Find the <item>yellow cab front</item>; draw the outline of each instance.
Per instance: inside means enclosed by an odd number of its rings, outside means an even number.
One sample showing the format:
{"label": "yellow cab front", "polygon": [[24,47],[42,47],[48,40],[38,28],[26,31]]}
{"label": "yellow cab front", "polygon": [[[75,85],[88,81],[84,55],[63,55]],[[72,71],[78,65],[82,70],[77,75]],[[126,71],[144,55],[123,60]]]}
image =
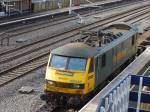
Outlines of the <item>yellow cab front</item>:
{"label": "yellow cab front", "polygon": [[86,94],[87,91],[85,86],[86,78],[87,80],[86,74],[87,74],[86,72],[88,68],[87,67],[88,59],[84,58],[72,57],[68,57],[56,55],[50,55],[50,57],[47,68],[46,73],[46,75],[45,80],[46,78],[45,90],[48,91],[64,93],[75,94]]}

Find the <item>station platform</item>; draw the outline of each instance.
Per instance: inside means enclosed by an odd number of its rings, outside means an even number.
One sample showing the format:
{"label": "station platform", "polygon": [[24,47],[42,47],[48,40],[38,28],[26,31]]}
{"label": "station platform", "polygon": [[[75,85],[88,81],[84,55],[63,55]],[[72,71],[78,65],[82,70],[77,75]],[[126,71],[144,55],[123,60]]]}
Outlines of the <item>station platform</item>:
{"label": "station platform", "polygon": [[[17,22],[28,20],[39,18],[50,16],[59,15],[59,14],[68,13],[69,11],[69,7],[65,7],[67,8],[63,8],[51,10],[47,11],[41,12],[32,13],[28,15],[19,16],[15,18],[11,18],[7,17],[3,19],[1,17],[0,20],[0,26],[1,26]],[[80,10],[90,7],[95,7],[92,5],[96,5],[97,6],[110,3],[122,1],[120,0],[100,0],[99,2],[89,3],[87,1],[87,4],[83,4],[79,6],[73,6],[72,5],[71,10]]]}
{"label": "station platform", "polygon": [[[148,86],[150,89],[150,77],[147,76],[150,76],[150,47],[146,47],[148,48],[138,57],[114,79],[103,89],[90,101],[78,112],[150,112],[150,90],[149,93],[143,93],[143,91],[141,90],[143,86]],[[139,91],[137,92],[130,91],[133,90],[129,87],[134,84],[135,85],[139,85],[139,86],[137,90]],[[145,110],[143,108],[141,109],[143,102],[148,104],[149,108],[148,106],[149,109]],[[129,103],[134,101],[136,101],[137,107],[130,107]],[[143,106],[144,108],[146,107],[144,106]]]}

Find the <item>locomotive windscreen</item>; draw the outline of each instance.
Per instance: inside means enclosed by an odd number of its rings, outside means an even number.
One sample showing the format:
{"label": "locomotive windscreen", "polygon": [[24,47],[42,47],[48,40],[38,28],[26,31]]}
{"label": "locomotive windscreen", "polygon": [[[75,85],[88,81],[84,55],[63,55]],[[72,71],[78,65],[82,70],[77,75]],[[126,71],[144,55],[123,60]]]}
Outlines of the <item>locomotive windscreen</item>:
{"label": "locomotive windscreen", "polygon": [[59,69],[66,70],[74,70],[81,71],[85,71],[86,63],[86,59],[84,58],[70,57],[61,56],[57,55],[52,55],[52,57],[50,61],[49,66],[52,67]]}

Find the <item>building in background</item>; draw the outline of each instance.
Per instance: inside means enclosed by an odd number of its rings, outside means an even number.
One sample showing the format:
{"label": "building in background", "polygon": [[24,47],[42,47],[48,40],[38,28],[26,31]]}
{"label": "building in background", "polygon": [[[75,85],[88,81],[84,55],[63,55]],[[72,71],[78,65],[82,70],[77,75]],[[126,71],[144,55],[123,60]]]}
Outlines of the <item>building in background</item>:
{"label": "building in background", "polygon": [[[1,14],[5,14],[6,16],[15,15],[28,13],[32,13],[37,12],[50,10],[55,9],[67,7],[69,6],[70,0],[0,0],[0,17],[1,15]],[[79,6],[81,4],[88,3],[88,0],[72,0],[72,4],[74,4],[71,6]],[[90,1],[94,2],[97,0],[91,0]]]}
{"label": "building in background", "polygon": [[0,4],[1,10],[0,11],[5,13],[7,15],[13,15],[26,13],[31,12],[31,2],[33,1],[29,0],[1,0],[1,6]]}
{"label": "building in background", "polygon": [[43,11],[48,10],[56,9],[66,7],[70,6],[69,5],[69,1],[71,0],[32,0],[32,11],[35,12]]}

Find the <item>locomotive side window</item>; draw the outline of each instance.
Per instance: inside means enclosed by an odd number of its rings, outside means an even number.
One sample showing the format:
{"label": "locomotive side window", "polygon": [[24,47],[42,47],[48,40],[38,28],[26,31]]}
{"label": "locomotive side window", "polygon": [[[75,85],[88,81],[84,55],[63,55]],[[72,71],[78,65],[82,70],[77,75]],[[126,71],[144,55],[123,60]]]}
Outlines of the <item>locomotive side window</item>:
{"label": "locomotive side window", "polygon": [[135,36],[132,36],[132,45],[136,44],[135,43]]}
{"label": "locomotive side window", "polygon": [[102,57],[102,61],[101,66],[104,67],[105,67],[106,63],[106,54],[103,54]]}

